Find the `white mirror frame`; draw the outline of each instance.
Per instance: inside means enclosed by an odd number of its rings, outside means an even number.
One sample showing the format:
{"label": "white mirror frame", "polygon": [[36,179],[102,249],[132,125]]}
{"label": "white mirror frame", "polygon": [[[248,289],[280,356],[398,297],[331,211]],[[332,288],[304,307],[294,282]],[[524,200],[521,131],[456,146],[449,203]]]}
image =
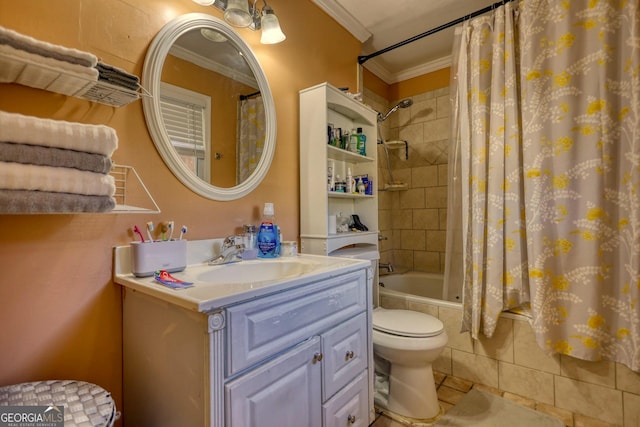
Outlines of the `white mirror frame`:
{"label": "white mirror frame", "polygon": [[[185,185],[193,191],[210,199],[224,201],[239,199],[254,190],[265,177],[270,167],[275,150],[276,140],[276,121],[275,106],[269,85],[261,66],[252,50],[233,28],[218,18],[203,13],[192,13],[176,17],[165,25],[154,38],[145,58],[142,77],[142,84],[150,94],[142,99],[145,120],[153,141],[162,158],[174,175]],[[202,180],[186,167],[171,143],[162,119],[160,105],[160,87],[163,64],[171,47],[181,35],[193,29],[203,27],[211,28],[225,35],[243,55],[255,75],[264,104],[265,116],[265,140],[262,155],[253,173],[243,182],[235,187],[227,188],[214,186]]]}

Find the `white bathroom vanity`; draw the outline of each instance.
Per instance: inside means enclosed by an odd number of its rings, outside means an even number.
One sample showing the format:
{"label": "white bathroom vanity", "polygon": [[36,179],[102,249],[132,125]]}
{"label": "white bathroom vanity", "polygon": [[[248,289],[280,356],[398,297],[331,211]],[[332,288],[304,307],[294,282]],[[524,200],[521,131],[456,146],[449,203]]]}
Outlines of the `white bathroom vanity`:
{"label": "white bathroom vanity", "polygon": [[235,263],[221,266],[209,266],[205,263],[218,249],[222,239],[188,242],[188,267],[173,276],[195,284],[190,289],[174,290],[157,283],[152,277],[139,278],[131,274],[130,247],[116,247],[114,253],[114,281],[123,287],[124,423],[131,426],[300,427],[368,426],[373,420],[373,372],[371,327],[372,285],[373,272],[369,261],[310,255]]}

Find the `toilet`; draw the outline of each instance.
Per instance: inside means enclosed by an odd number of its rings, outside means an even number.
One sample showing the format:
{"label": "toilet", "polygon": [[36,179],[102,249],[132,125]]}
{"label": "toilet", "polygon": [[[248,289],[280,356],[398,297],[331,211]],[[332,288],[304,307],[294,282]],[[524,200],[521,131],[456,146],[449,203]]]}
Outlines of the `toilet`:
{"label": "toilet", "polygon": [[433,375],[432,364],[441,353],[448,340],[443,323],[435,317],[424,313],[408,310],[375,308],[373,312],[373,346],[375,356],[384,359],[390,368],[389,373],[389,388],[386,409],[401,416],[421,420],[433,419],[441,413]]}

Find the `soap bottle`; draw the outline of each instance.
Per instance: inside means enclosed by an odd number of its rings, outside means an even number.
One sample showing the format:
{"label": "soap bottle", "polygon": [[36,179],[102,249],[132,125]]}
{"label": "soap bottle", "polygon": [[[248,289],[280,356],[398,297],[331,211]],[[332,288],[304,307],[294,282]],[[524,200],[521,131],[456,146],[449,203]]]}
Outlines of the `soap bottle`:
{"label": "soap bottle", "polygon": [[366,194],[365,193],[365,186],[363,182],[362,181],[361,177],[358,177],[357,184],[357,192],[362,195]]}
{"label": "soap bottle", "polygon": [[263,215],[258,232],[257,241],[258,253],[258,257],[263,258],[277,258],[280,254],[280,232],[279,228],[275,223],[274,207],[273,203],[264,203]]}

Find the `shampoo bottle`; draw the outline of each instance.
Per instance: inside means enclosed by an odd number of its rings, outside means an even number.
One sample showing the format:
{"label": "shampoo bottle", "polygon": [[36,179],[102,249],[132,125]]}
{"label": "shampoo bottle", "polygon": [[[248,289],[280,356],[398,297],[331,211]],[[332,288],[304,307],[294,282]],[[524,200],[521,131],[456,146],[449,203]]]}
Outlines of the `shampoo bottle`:
{"label": "shampoo bottle", "polygon": [[258,253],[258,257],[263,258],[277,258],[280,254],[280,231],[275,222],[274,208],[273,203],[265,203],[261,223],[258,232],[257,241]]}

